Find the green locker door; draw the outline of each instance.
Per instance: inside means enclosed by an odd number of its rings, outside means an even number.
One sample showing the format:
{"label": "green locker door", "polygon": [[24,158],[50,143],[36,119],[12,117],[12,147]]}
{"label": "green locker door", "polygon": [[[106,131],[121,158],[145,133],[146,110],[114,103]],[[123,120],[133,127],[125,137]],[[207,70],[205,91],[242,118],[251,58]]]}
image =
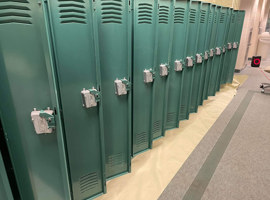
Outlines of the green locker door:
{"label": "green locker door", "polygon": [[237,11],[236,12],[236,16],[235,21],[236,19],[235,26],[235,36],[234,41],[232,45],[233,47],[231,61],[230,69],[229,74],[228,81],[230,84],[233,80],[234,71],[237,59],[240,42],[243,26],[245,15],[245,11],[239,11],[241,10]]}
{"label": "green locker door", "polygon": [[[233,70],[231,66],[232,65],[232,61],[233,47],[233,43],[235,39],[236,25],[237,25],[236,20],[236,16],[237,12],[235,10],[231,10],[231,17],[230,28],[228,36],[228,42],[227,46],[228,52],[228,56],[226,56],[225,63],[227,63],[226,71],[225,76],[226,83],[230,83],[229,78],[230,74],[233,74],[234,72],[234,68]],[[232,70],[233,72],[231,72]]]}
{"label": "green locker door", "polygon": [[128,0],[121,0],[117,1],[111,0],[98,0],[94,2],[95,12],[94,16],[97,21],[98,35],[100,62],[102,97],[104,115],[104,135],[105,141],[106,177],[111,178],[130,171],[131,157],[131,95],[130,91],[131,87],[130,83],[131,79],[131,9]]}
{"label": "green locker door", "polygon": [[1,151],[0,154],[0,199],[3,200],[12,200],[14,199],[12,193],[9,182],[6,171],[5,166],[3,161]]}
{"label": "green locker door", "polygon": [[208,58],[205,63],[206,67],[205,81],[203,91],[203,96],[201,101],[203,104],[203,100],[209,99],[208,98],[208,91],[210,78],[211,72],[211,68],[213,57],[213,53],[214,55],[213,49],[211,49],[212,31],[212,30],[214,23],[214,14],[215,8],[216,6],[211,4],[209,9],[208,26],[207,31],[206,46],[205,44],[206,49],[206,53],[208,53]]}
{"label": "green locker door", "polygon": [[[222,58],[221,63],[221,73],[219,79],[220,77],[219,83],[221,87],[221,85],[226,83],[226,81],[224,81],[224,74],[226,73],[226,69],[227,65],[226,65],[225,61],[228,55],[228,47],[227,49],[228,37],[230,28],[231,14],[231,10],[233,9],[229,8],[225,8],[227,9],[226,14],[227,12],[226,26],[224,38],[223,45],[223,49],[224,49]],[[218,90],[220,89],[219,87]]]}
{"label": "green locker door", "polygon": [[171,47],[172,41],[172,37],[173,29],[172,31],[173,15],[173,0],[158,0],[158,13],[157,32],[158,36],[157,47],[157,56],[155,62],[155,69],[156,74],[155,79],[153,90],[152,111],[152,128],[151,126],[152,134],[152,138],[156,139],[162,136],[164,136],[165,132],[164,122],[165,122],[166,105],[166,101],[168,93],[168,84],[170,65],[169,60],[170,62]]}
{"label": "green locker door", "polygon": [[[43,1],[33,0],[30,1],[24,0],[18,1],[0,1],[0,22],[0,95],[1,97],[0,110],[2,121],[18,186],[22,199],[31,200],[64,200],[71,199],[69,188],[68,175],[60,116],[60,111],[57,99],[57,93],[50,54],[51,49],[48,44],[44,14],[45,5]],[[55,119],[55,128],[53,128],[54,124]]]}
{"label": "green locker door", "polygon": [[134,0],[133,19],[133,113],[133,121],[132,119],[133,127],[133,155],[141,152],[147,149],[151,148],[152,144],[151,123],[151,112],[152,94],[154,78],[154,63],[156,52],[155,50],[156,34],[157,2],[153,0]]}
{"label": "green locker door", "polygon": [[181,86],[183,74],[183,68],[185,57],[186,44],[188,19],[189,9],[189,0],[175,0],[174,4],[174,11],[173,34],[173,42],[172,46],[171,65],[169,85],[168,100],[166,118],[166,123],[165,128],[170,129],[178,127],[179,123],[178,118],[178,112],[180,104],[179,102],[180,98],[181,90]]}
{"label": "green locker door", "polygon": [[[71,0],[68,5],[66,1],[61,1],[49,0],[48,7],[52,31],[59,85],[65,133],[69,162],[70,175],[72,184],[73,198],[78,200],[92,197],[105,192],[105,184],[106,180],[105,176],[104,143],[102,116],[102,107],[99,102],[100,78],[98,54],[95,50],[95,45],[94,41],[97,41],[94,35],[92,6],[91,1],[76,1]],[[93,97],[93,101],[87,102],[87,95]]]}
{"label": "green locker door", "polygon": [[226,31],[227,13],[227,8],[223,7],[221,7],[220,10],[220,14],[218,27],[216,51],[216,57],[215,57],[213,69],[216,69],[217,71],[215,77],[214,75],[214,79],[216,79],[215,85],[213,93],[214,95],[220,88],[220,79],[222,72],[222,62],[225,51],[224,46],[224,39]]}
{"label": "green locker door", "polygon": [[214,55],[210,62],[212,62],[211,65],[211,70],[209,82],[208,91],[208,95],[211,96],[215,96],[215,86],[217,78],[218,70],[218,66],[221,54],[219,54],[221,50],[220,51],[220,47],[217,46],[218,44],[220,21],[220,14],[221,16],[220,9],[221,8],[220,6],[216,6],[214,14],[213,28],[212,31],[212,39],[210,42],[211,49],[213,50],[214,54]]}
{"label": "green locker door", "polygon": [[200,32],[205,32],[205,36],[204,39],[200,40],[199,39],[199,44],[200,52],[203,52],[203,56],[204,60],[202,64],[200,83],[199,90],[198,94],[197,105],[201,105],[203,104],[204,96],[203,98],[204,93],[205,85],[207,74],[207,68],[209,56],[209,43],[211,34],[210,29],[212,25],[212,23],[209,23],[210,18],[211,4],[202,2],[201,13],[202,17],[204,13],[205,15],[200,24],[201,28],[199,29],[203,30]]}
{"label": "green locker door", "polygon": [[227,82],[228,78],[229,68],[231,60],[232,48],[232,41],[233,41],[235,25],[234,21],[235,16],[231,7],[229,10],[229,15],[230,17],[228,25],[228,31],[226,41],[225,43],[226,47],[226,52],[225,54],[223,64],[224,62],[223,71],[222,84],[228,83]]}
{"label": "green locker door", "polygon": [[207,89],[208,87],[207,96],[213,96],[212,92],[214,87],[215,81],[213,80],[215,80],[214,76],[216,71],[215,69],[214,62],[216,55],[216,50],[215,52],[216,47],[216,43],[218,26],[219,15],[219,11],[218,7],[220,7],[221,6],[213,5],[213,23],[211,36],[210,43],[210,50],[209,63],[210,67],[208,84]]}
{"label": "green locker door", "polygon": [[[195,60],[197,44],[198,41],[197,38],[199,24],[200,6],[200,2],[198,1],[190,1],[189,15],[188,20],[189,25],[188,26],[188,31],[187,46],[185,58],[185,67],[183,71],[182,85],[181,96],[179,114],[179,120],[181,120],[188,119],[190,111],[191,91],[193,87],[194,72],[195,64]],[[191,110],[193,109],[192,107]]]}
{"label": "green locker door", "polygon": [[195,59],[195,63],[194,71],[193,84],[191,92],[191,101],[190,112],[192,113],[197,112],[199,103],[198,104],[198,99],[202,91],[202,85],[201,81],[203,78],[204,73],[205,45],[205,40],[207,35],[208,15],[208,9],[209,3],[205,3],[201,2],[199,20],[199,24],[197,38],[197,43]]}

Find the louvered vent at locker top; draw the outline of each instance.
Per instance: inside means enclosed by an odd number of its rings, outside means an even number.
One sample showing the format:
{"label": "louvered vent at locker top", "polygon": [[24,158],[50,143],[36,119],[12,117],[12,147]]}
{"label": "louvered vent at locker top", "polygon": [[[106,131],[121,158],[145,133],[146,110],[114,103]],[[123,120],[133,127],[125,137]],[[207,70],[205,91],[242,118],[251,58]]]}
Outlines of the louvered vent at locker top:
{"label": "louvered vent at locker top", "polygon": [[217,14],[215,12],[214,17],[214,23],[217,23]]}
{"label": "louvered vent at locker top", "polygon": [[189,15],[189,23],[195,23],[196,21],[196,10],[195,9],[191,9]]}
{"label": "louvered vent at locker top", "polygon": [[123,6],[122,0],[101,0],[101,9],[102,23],[105,24],[109,23],[118,24],[122,24]]}
{"label": "louvered vent at locker top", "polygon": [[213,13],[211,12],[209,12],[209,18],[208,23],[211,23],[212,21]]}
{"label": "louvered vent at locker top", "polygon": [[201,10],[200,24],[201,23],[205,23],[206,19],[206,11],[205,10]]}
{"label": "louvered vent at locker top", "polygon": [[86,24],[86,11],[85,4],[84,0],[58,0],[59,4],[59,8],[60,20],[62,24],[68,24],[73,23],[82,24]]}
{"label": "louvered vent at locker top", "polygon": [[0,25],[3,24],[9,24],[13,23],[24,24],[32,24],[31,10],[29,5],[29,1],[27,0],[0,0]]}
{"label": "louvered vent at locker top", "polygon": [[220,23],[224,23],[225,21],[225,13],[221,13],[220,19]]}
{"label": "louvered vent at locker top", "polygon": [[185,12],[185,8],[176,7],[174,13],[174,23],[178,23],[183,24],[184,22]]}
{"label": "louvered vent at locker top", "polygon": [[153,8],[152,4],[144,3],[140,3],[138,6],[138,24],[152,24],[153,16]]}
{"label": "louvered vent at locker top", "polygon": [[167,6],[160,6],[159,9],[159,23],[162,24],[168,24],[169,18],[169,7]]}

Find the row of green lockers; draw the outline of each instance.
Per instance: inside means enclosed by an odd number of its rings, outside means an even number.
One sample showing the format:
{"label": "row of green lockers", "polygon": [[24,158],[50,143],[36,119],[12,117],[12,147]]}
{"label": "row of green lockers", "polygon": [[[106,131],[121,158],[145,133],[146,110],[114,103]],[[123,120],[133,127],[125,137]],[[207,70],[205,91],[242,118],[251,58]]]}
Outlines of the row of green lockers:
{"label": "row of green lockers", "polygon": [[[5,141],[7,147],[13,174],[6,177],[4,163],[0,162],[1,172],[0,199],[13,199],[7,184],[14,176],[19,195],[25,200],[64,200],[71,199],[78,200],[96,197],[106,192],[106,181],[131,171],[131,157],[152,148],[152,141],[165,135],[165,130],[177,128],[180,120],[187,120],[190,113],[196,112],[205,99],[219,91],[221,85],[232,81],[245,12],[198,1],[186,0],[136,0],[132,1],[116,0],[6,0],[0,2],[0,69],[1,119]],[[13,195],[16,189],[12,183]]]}

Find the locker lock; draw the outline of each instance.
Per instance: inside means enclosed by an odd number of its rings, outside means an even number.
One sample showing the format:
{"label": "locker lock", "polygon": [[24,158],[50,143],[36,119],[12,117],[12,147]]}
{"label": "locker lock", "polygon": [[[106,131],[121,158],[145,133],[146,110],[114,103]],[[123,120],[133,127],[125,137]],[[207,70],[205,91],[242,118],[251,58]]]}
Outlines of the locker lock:
{"label": "locker lock", "polygon": [[204,54],[204,59],[207,60],[208,60],[209,54],[208,50],[207,52],[206,50]]}
{"label": "locker lock", "polygon": [[151,69],[146,69],[143,71],[144,77],[144,82],[146,83],[150,83],[154,81],[155,76],[155,72]]}
{"label": "locker lock", "polygon": [[169,68],[167,64],[161,64],[160,67],[160,76],[165,77],[163,76],[168,76],[169,70]]}
{"label": "locker lock", "polygon": [[100,100],[100,92],[98,91],[93,87],[94,88],[86,90],[84,87],[83,90],[81,92],[83,104],[83,107],[88,108],[95,107],[97,106],[97,102],[101,101]]}
{"label": "locker lock", "polygon": [[203,54],[196,54],[196,63],[202,63],[203,62],[202,55]]}
{"label": "locker lock", "polygon": [[34,109],[31,113],[31,117],[34,127],[36,133],[39,134],[45,134],[52,133],[55,127],[55,123],[54,112],[55,111],[51,110],[48,106],[47,110],[42,110],[38,111],[35,107]]}
{"label": "locker lock", "polygon": [[226,47],[223,47],[222,52],[225,53],[226,51]]}
{"label": "locker lock", "polygon": [[221,55],[221,48],[217,47],[216,46],[216,51],[215,49],[216,55]]}
{"label": "locker lock", "polygon": [[237,49],[238,48],[238,44],[239,43],[235,42],[233,44],[233,49]]}
{"label": "locker lock", "polygon": [[193,58],[191,57],[187,57],[186,60],[186,66],[189,67],[193,67],[194,63],[193,62]]}
{"label": "locker lock", "polygon": [[131,83],[125,78],[120,80],[118,79],[117,78],[114,82],[115,86],[115,94],[119,96],[124,95],[128,94],[127,93],[128,90],[129,92],[131,85]]}
{"label": "locker lock", "polygon": [[176,60],[175,63],[175,71],[182,71],[183,69],[183,61],[181,60]]}
{"label": "locker lock", "polygon": [[210,51],[209,56],[212,57],[214,56],[214,49],[210,49]]}
{"label": "locker lock", "polygon": [[232,49],[232,43],[228,43],[227,47],[228,45],[227,49],[228,47],[228,50],[230,50]]}

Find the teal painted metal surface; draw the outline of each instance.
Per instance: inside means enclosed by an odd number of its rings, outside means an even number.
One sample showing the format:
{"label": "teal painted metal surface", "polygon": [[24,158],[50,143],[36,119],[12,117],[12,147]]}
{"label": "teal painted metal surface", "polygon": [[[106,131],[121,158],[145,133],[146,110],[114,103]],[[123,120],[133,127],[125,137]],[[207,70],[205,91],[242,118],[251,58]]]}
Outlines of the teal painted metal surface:
{"label": "teal painted metal surface", "polygon": [[218,66],[220,58],[220,55],[217,55],[217,49],[215,48],[219,48],[217,45],[217,43],[219,35],[219,31],[220,13],[220,6],[216,6],[215,9],[214,14],[214,18],[212,30],[212,40],[210,41],[210,45],[211,47],[214,51],[214,55],[212,61],[210,58],[211,65],[211,69],[209,82],[208,91],[208,96],[215,96],[215,90],[216,82],[218,71]]}
{"label": "teal painted metal surface", "polygon": [[222,85],[223,84],[227,83],[229,70],[230,69],[230,65],[232,52],[232,48],[229,48],[230,45],[228,44],[232,44],[234,39],[233,40],[235,33],[235,16],[234,12],[232,8],[230,8],[229,11],[229,22],[228,29],[229,29],[227,34],[226,43],[226,47],[227,51],[226,51],[223,63],[224,64],[223,69]]}
{"label": "teal painted metal surface", "polygon": [[199,44],[200,52],[203,52],[204,58],[205,58],[203,63],[202,64],[202,69],[200,81],[199,93],[198,94],[197,105],[201,105],[203,104],[204,96],[204,91],[206,83],[207,73],[208,73],[207,69],[209,56],[209,43],[211,35],[211,31],[212,23],[210,22],[210,18],[209,14],[211,9],[211,4],[202,2],[202,4],[201,9],[204,10],[200,12],[205,13],[205,18],[204,23],[202,23],[200,24],[201,28],[200,28],[202,33],[205,33],[205,38],[201,40],[199,40]]}
{"label": "teal painted metal surface", "polygon": [[210,56],[208,62],[210,70],[209,73],[208,85],[206,86],[207,88],[207,97],[212,95],[212,93],[214,86],[215,82],[214,81],[215,78],[214,77],[216,71],[214,67],[214,60],[216,56],[215,53],[216,53],[215,48],[216,50],[216,42],[218,26],[219,14],[218,7],[217,5],[213,5],[212,14],[213,12],[213,23],[211,31],[210,47],[210,51],[209,49],[210,53],[212,49],[213,55],[214,56]]}
{"label": "teal painted metal surface", "polygon": [[[186,48],[187,29],[188,23],[189,5],[189,1],[185,0],[176,0],[174,3],[174,12],[173,33],[173,37],[172,52],[171,59],[170,63],[171,63],[170,75],[168,95],[168,100],[166,118],[166,122],[165,129],[170,129],[178,127],[179,123],[178,118],[178,112],[180,104],[180,100],[181,88],[183,73],[184,62],[186,53],[185,54]],[[181,63],[182,69],[177,66],[178,62]]]}
{"label": "teal painted metal surface", "polygon": [[[152,97],[152,93],[155,73],[154,75],[151,70],[154,70],[154,62],[156,54],[155,48],[156,40],[157,6],[157,1],[151,0],[134,0],[133,19],[133,112],[132,110],[133,117],[132,122],[133,120],[133,155],[134,155],[152,147],[151,121]],[[153,80],[149,82],[144,80],[144,76],[145,70],[148,70]]]}
{"label": "teal painted metal surface", "polygon": [[155,67],[154,71],[156,72],[155,80],[153,89],[152,112],[152,124],[151,128],[152,134],[152,138],[156,139],[162,136],[164,136],[165,132],[164,122],[166,121],[165,117],[166,110],[167,100],[169,81],[170,72],[172,67],[170,61],[172,41],[172,37],[173,31],[172,32],[173,18],[173,0],[159,0],[158,3],[159,4],[158,13],[157,31],[158,37],[157,46],[157,56],[155,62]]}
{"label": "teal painted metal surface", "polygon": [[[1,9],[0,26],[0,90],[1,102],[0,107],[1,115],[1,119],[6,136],[10,154],[19,189],[22,199],[33,200],[35,199],[44,200],[52,199],[57,200],[62,200],[71,199],[70,194],[63,135],[61,124],[60,113],[58,98],[52,65],[51,48],[47,39],[48,33],[46,28],[45,7],[44,2],[23,0],[21,1],[1,1],[0,6],[14,9],[12,13],[6,9]],[[30,117],[34,107],[39,110],[48,108],[52,108],[55,112],[56,128],[53,133],[37,135]]]}
{"label": "teal painted metal surface", "polygon": [[204,86],[203,93],[203,100],[209,99],[208,98],[208,91],[210,79],[212,63],[213,58],[210,54],[212,47],[211,41],[213,40],[212,35],[212,30],[214,23],[214,18],[215,8],[216,6],[212,4],[211,5],[209,11],[208,24],[208,28],[207,33],[208,31],[206,42],[206,50],[208,53],[208,59],[205,65],[206,65],[206,73]]}
{"label": "teal painted metal surface", "polygon": [[59,88],[61,100],[62,114],[64,121],[65,139],[66,137],[71,184],[72,182],[72,193],[74,199],[86,199],[106,192],[105,161],[103,126],[102,102],[97,103],[94,107],[87,108],[83,106],[81,92],[83,88],[88,89],[94,88],[98,91],[100,91],[99,55],[95,48],[97,39],[94,33],[93,14],[92,1],[69,1],[69,5],[64,1],[48,1],[48,8],[51,26],[57,72],[59,83]]}
{"label": "teal painted metal surface", "polygon": [[238,10],[240,11],[235,11],[235,33],[234,37],[233,44],[235,43],[236,44],[236,48],[233,47],[232,51],[231,60],[230,66],[228,74],[228,81],[230,84],[233,80],[234,71],[237,59],[240,42],[241,34],[242,34],[243,24],[245,16],[245,11],[242,11]]}
{"label": "teal painted metal surface", "polygon": [[9,182],[6,171],[4,163],[2,158],[1,151],[0,154],[0,199],[3,200],[12,200],[14,199],[12,193]]}
{"label": "teal painted metal surface", "polygon": [[[123,173],[130,172],[131,156],[131,98],[130,91],[127,91],[125,95],[116,95],[115,81],[118,79],[117,84],[124,79],[130,82],[131,80],[131,8],[131,3],[129,6],[129,1],[97,0],[94,4],[95,10],[94,14],[97,21],[99,44],[100,65],[101,77],[101,83],[103,103],[104,119],[105,156],[106,164],[106,178],[112,178]],[[123,83],[127,88],[130,86]]]}
{"label": "teal painted metal surface", "polygon": [[197,112],[199,103],[198,104],[198,99],[202,91],[202,85],[201,80],[203,77],[204,73],[204,67],[205,45],[205,41],[207,36],[208,14],[208,7],[209,3],[205,3],[201,2],[200,8],[199,21],[197,35],[197,41],[196,50],[195,63],[193,75],[193,80],[191,92],[190,107],[190,112],[192,113]]}
{"label": "teal painted metal surface", "polygon": [[[190,1],[189,14],[188,21],[189,25],[188,26],[188,34],[185,59],[185,67],[183,72],[181,96],[179,114],[179,120],[189,119],[189,114],[192,109],[191,107],[190,109],[191,101],[191,96],[192,92],[191,91],[193,87],[194,74],[195,62],[196,51],[198,39],[197,35],[198,33],[200,10],[200,2],[198,1]],[[189,57],[192,63],[189,67],[187,61],[188,56]]]}
{"label": "teal painted metal surface", "polygon": [[224,43],[224,39],[226,31],[227,19],[227,8],[223,7],[222,7],[218,9],[220,10],[219,11],[218,28],[217,33],[216,48],[218,48],[220,52],[220,55],[216,55],[214,59],[213,68],[214,69],[216,70],[214,75],[213,78],[214,87],[213,88],[212,94],[215,94],[220,88],[220,77],[222,73],[222,60],[224,55],[223,51]]}
{"label": "teal painted metal surface", "polygon": [[[231,17],[231,13],[232,9],[230,8],[225,8],[227,9],[226,14],[227,12],[226,28],[224,38],[224,42],[223,47],[225,50],[225,51],[222,58],[221,63],[221,69],[220,80],[219,84],[221,87],[221,85],[226,83],[226,81],[224,77],[226,76],[228,64],[224,62],[228,59],[227,58],[229,53],[228,48],[228,36],[230,28]],[[220,89],[219,87],[218,90]]]}

